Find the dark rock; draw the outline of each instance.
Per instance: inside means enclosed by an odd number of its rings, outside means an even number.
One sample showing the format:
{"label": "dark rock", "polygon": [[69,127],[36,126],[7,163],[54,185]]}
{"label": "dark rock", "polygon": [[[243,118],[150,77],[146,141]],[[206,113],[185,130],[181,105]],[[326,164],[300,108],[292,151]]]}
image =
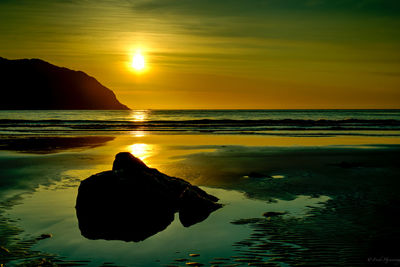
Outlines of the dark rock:
{"label": "dark rock", "polygon": [[52,237],[52,234],[44,234],[40,235],[40,236],[36,238],[36,240],[40,240],[47,239]]}
{"label": "dark rock", "polygon": [[288,214],[285,212],[277,212],[271,211],[269,212],[265,212],[263,215],[263,216],[268,217],[273,217]]}
{"label": "dark rock", "polygon": [[113,163],[113,167],[112,170],[116,172],[120,172],[124,171],[129,172],[136,172],[149,169],[139,158],[134,157],[131,153],[127,152],[121,152],[117,154]]}
{"label": "dark rock", "polygon": [[[0,150],[7,150],[30,153],[39,154],[48,154],[55,153],[72,149],[91,148],[104,145],[105,143],[114,139],[114,137],[92,136],[84,137],[78,136],[58,136],[54,137],[40,136],[32,136],[28,137],[24,136],[20,137],[18,136],[14,136],[11,138],[0,138]],[[11,125],[18,128],[20,124],[11,123],[7,124],[1,124],[0,122],[1,127],[8,127]]]}
{"label": "dark rock", "polygon": [[107,171],[96,174],[82,181],[79,188],[76,205],[76,210],[80,228],[82,235],[90,239],[101,239],[133,241],[137,242],[145,239],[166,228],[174,219],[174,213],[179,212],[180,220],[184,226],[189,226],[207,218],[211,212],[221,207],[217,198],[181,179],[168,176],[155,169],[147,167],[141,160],[126,152],[122,152],[116,155],[112,171]]}
{"label": "dark rock", "polygon": [[129,108],[118,101],[115,95],[112,91],[101,84],[94,78],[81,71],[76,71],[56,66],[44,61],[37,59],[31,59],[9,60],[0,57],[0,75],[2,94],[0,100],[0,109],[10,109],[14,110],[19,109],[31,110],[46,109],[53,109],[57,110],[64,109],[125,110],[129,110]]}
{"label": "dark rock", "polygon": [[217,204],[213,201],[217,201],[214,196],[209,197],[204,195],[205,192],[197,187],[187,187],[180,196],[179,209],[179,218],[183,226],[188,227],[206,219],[212,211],[220,208],[222,206],[214,204]]}

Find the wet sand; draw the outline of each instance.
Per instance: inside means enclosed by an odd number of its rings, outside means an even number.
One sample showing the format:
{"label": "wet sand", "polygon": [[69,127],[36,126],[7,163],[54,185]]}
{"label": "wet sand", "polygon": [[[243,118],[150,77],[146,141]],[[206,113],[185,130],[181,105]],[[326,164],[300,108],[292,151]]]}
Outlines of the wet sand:
{"label": "wet sand", "polygon": [[[1,250],[1,261],[13,265],[43,258],[58,264],[80,264],[96,266],[109,262],[119,266],[150,266],[169,265],[182,266],[187,262],[198,262],[207,266],[212,265],[227,266],[235,264],[261,266],[287,266],[298,265],[351,266],[380,265],[379,259],[386,258],[395,259],[400,257],[397,247],[390,245],[400,241],[400,234],[398,229],[400,200],[396,190],[399,185],[400,170],[398,164],[399,146],[396,138],[388,140],[373,138],[289,138],[276,142],[277,138],[252,136],[141,136],[137,134],[130,137],[118,137],[100,146],[83,148],[78,151],[65,149],[52,154],[19,153],[8,151],[0,152],[1,177],[0,238],[2,246],[9,251]],[[95,247],[103,249],[102,257],[96,261],[97,252],[92,250],[72,251],[70,248],[96,244],[84,240],[74,228],[76,221],[73,208],[76,190],[80,180],[100,171],[108,169],[116,152],[128,150],[139,156],[148,164],[169,175],[184,178],[195,184],[215,190],[227,205],[204,222],[192,228],[183,228],[175,222],[163,232],[142,243],[133,244],[120,242],[99,241]],[[142,249],[142,256],[136,255],[137,262],[126,256],[118,263],[121,253],[128,253],[133,247],[138,250]],[[162,245],[173,241],[178,243],[177,248],[160,252]],[[280,211],[288,213],[282,216],[264,217],[263,212]],[[52,238],[40,239],[41,235],[49,232],[53,234]],[[216,242],[213,238],[226,239],[225,243]],[[189,253],[199,253],[200,257],[192,258]],[[188,251],[174,251],[187,246]],[[65,240],[70,234],[71,240]]]}

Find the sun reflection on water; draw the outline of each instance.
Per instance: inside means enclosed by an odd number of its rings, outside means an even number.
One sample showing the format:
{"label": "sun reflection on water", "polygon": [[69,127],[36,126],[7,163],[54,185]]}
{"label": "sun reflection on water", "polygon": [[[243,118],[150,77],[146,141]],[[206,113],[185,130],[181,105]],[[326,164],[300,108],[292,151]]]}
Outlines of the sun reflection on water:
{"label": "sun reflection on water", "polygon": [[131,114],[131,118],[133,122],[142,122],[147,120],[148,115],[148,111],[146,110],[133,110]]}
{"label": "sun reflection on water", "polygon": [[146,159],[154,154],[154,149],[153,145],[141,143],[135,143],[135,144],[128,146],[128,151],[130,152],[136,157],[141,158],[139,159],[144,160]]}
{"label": "sun reflection on water", "polygon": [[139,130],[137,131],[131,131],[130,134],[135,137],[143,137],[147,134],[143,131]]}

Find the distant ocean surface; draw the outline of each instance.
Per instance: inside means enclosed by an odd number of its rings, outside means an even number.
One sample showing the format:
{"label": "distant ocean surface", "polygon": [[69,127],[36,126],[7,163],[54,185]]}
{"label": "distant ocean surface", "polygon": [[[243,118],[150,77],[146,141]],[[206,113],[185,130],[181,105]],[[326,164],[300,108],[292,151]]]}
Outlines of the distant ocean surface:
{"label": "distant ocean surface", "polygon": [[333,136],[337,135],[400,136],[400,110],[142,110],[120,111],[91,111],[86,110],[72,111],[68,110],[56,111],[40,110],[42,111],[0,111],[0,135],[4,136],[23,135],[85,135],[126,134],[130,132],[155,132],[169,134],[248,134],[271,135],[300,136]]}

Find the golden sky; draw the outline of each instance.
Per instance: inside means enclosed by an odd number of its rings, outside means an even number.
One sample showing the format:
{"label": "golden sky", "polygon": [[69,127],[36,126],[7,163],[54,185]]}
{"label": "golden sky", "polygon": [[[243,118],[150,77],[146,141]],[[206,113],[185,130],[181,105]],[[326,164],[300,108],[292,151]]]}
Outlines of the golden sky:
{"label": "golden sky", "polygon": [[[121,102],[135,109],[228,108],[272,108],[400,108],[400,1],[396,0],[174,0],[36,0],[0,0],[0,56],[11,59],[24,58],[39,58],[54,64],[86,72],[114,91]],[[129,67],[132,56],[139,49],[146,59],[146,70],[139,73]]]}

